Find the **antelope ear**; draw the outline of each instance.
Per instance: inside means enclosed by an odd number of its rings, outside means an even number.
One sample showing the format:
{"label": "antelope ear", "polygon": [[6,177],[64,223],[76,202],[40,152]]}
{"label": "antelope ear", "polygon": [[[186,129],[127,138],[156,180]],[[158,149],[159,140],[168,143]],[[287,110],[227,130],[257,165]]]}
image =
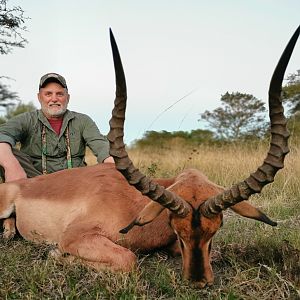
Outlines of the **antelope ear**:
{"label": "antelope ear", "polygon": [[277,226],[277,223],[268,218],[265,214],[258,209],[253,206],[249,203],[245,201],[243,201],[230,207],[234,212],[242,216],[260,221],[272,226]]}
{"label": "antelope ear", "polygon": [[157,202],[151,201],[152,202],[148,203],[138,215],[134,221],[132,222],[126,227],[120,230],[119,232],[125,234],[130,230],[136,225],[138,226],[142,226],[151,222],[157,217],[160,215],[160,214],[165,208]]}

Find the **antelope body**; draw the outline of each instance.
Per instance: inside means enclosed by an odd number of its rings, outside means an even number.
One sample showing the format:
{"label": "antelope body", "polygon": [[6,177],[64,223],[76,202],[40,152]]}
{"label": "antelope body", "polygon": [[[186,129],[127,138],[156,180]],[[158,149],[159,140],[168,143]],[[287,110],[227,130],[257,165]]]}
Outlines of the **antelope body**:
{"label": "antelope body", "polygon": [[[150,202],[149,198],[144,196],[127,182],[113,164],[99,164],[94,166],[63,171],[0,185],[0,217],[7,218],[14,209],[16,213],[16,225],[20,233],[25,239],[40,243],[44,242],[57,245],[57,253],[66,253],[81,258],[84,263],[97,269],[108,268],[112,270],[129,271],[135,266],[136,258],[134,252],[138,250],[144,252],[165,248],[177,252],[176,235],[169,222],[177,216],[166,210],[157,217],[150,223],[142,227],[135,227],[125,235],[119,233],[119,230],[131,222],[143,209],[147,204],[151,204],[151,210],[162,206]],[[200,171],[193,169],[188,169],[172,179],[159,179],[155,181],[185,199],[193,208],[198,208],[207,198],[219,194],[223,188],[211,182]],[[213,220],[206,219],[207,235],[194,241],[209,246],[211,238],[218,229],[222,220],[222,214],[218,214]],[[242,202],[231,208],[237,212],[246,216],[251,210],[250,218],[269,220],[265,216],[246,202]],[[182,217],[178,219],[188,231],[192,224],[194,218],[191,214],[188,224]],[[211,284],[213,276],[209,265],[208,271]],[[206,257],[209,263],[209,255],[207,251]]]}
{"label": "antelope body", "polygon": [[[116,165],[104,164],[88,167],[62,171],[29,179],[0,185],[0,218],[8,218],[15,209],[18,230],[23,237],[31,241],[55,244],[60,254],[68,253],[72,257],[79,257],[84,263],[97,269],[108,268],[112,270],[130,271],[134,266],[136,261],[135,250],[148,251],[165,247],[180,251],[183,262],[183,277],[193,280],[200,288],[213,283],[213,274],[210,262],[211,242],[213,236],[221,226],[223,210],[229,207],[240,215],[258,220],[273,226],[277,224],[246,201],[252,194],[260,192],[265,185],[272,182],[277,171],[283,167],[284,157],[288,153],[286,124],[280,99],[281,85],[286,67],[300,32],[300,26],[291,39],[276,68],[270,84],[269,101],[272,139],[269,152],[263,163],[250,177],[226,190],[210,181],[197,170],[186,170],[174,178],[151,180],[137,170],[133,165],[127,154],[123,140],[123,131],[127,96],[125,77],[118,49],[112,34],[111,39],[116,77],[116,94],[115,105],[110,123],[111,129],[108,136],[110,143],[110,153],[114,158]],[[11,224],[5,220],[6,229],[11,231]]]}

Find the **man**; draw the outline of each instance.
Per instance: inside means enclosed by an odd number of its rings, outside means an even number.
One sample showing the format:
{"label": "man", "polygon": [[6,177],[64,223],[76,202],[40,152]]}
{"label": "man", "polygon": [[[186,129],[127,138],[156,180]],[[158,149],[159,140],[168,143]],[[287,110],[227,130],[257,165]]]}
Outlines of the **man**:
{"label": "man", "polygon": [[[7,182],[25,178],[54,172],[68,168],[86,166],[84,158],[86,146],[88,146],[96,156],[99,163],[104,162],[109,162],[114,163],[113,158],[109,156],[109,145],[107,140],[99,131],[97,127],[90,117],[80,113],[69,111],[67,108],[70,96],[68,92],[66,81],[63,76],[56,73],[48,73],[41,77],[39,86],[38,99],[41,105],[41,109],[31,112],[23,113],[9,120],[4,124],[0,126],[0,176]],[[15,148],[17,141],[21,145],[20,150]]]}

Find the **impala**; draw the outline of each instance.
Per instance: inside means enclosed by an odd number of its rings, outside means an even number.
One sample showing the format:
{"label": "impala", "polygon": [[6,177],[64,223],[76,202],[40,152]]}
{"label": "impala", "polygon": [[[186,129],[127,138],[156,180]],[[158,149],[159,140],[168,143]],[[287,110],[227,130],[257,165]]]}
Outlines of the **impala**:
{"label": "impala", "polygon": [[[16,226],[23,238],[39,243],[45,242],[56,245],[56,255],[62,259],[79,258],[82,263],[98,270],[107,269],[114,271],[130,271],[136,264],[136,251],[148,252],[157,249],[166,248],[172,251],[181,253],[183,276],[195,282],[197,286],[202,287],[213,284],[213,274],[210,259],[212,238],[222,224],[222,211],[228,208],[243,216],[275,226],[275,222],[271,221],[266,215],[246,201],[252,194],[260,192],[265,185],[273,181],[277,171],[283,167],[284,158],[288,151],[288,133],[280,99],[281,87],[283,76],[300,31],[300,26],[290,40],[275,70],[270,84],[269,99],[271,130],[271,138],[270,149],[262,165],[246,179],[228,189],[219,186],[212,182],[198,170],[192,169],[186,170],[173,178],[151,180],[134,167],[126,152],[123,137],[127,92],[124,72],[116,43],[110,31],[116,78],[116,94],[115,105],[110,123],[111,128],[108,136],[110,143],[110,153],[114,158],[115,164],[99,164],[95,166],[66,170],[29,179],[0,184],[0,218],[8,218],[15,210],[16,216]],[[4,236],[11,237],[14,233],[14,224],[11,218],[4,221]]]}

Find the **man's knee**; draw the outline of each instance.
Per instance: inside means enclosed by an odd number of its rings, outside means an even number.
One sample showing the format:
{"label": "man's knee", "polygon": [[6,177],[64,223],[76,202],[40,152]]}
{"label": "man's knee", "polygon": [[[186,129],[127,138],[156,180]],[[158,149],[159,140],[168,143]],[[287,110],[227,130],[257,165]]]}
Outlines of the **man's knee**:
{"label": "man's knee", "polygon": [[28,178],[31,178],[42,174],[40,171],[35,168],[33,164],[30,156],[15,148],[12,148],[12,151],[14,155],[26,173]]}

